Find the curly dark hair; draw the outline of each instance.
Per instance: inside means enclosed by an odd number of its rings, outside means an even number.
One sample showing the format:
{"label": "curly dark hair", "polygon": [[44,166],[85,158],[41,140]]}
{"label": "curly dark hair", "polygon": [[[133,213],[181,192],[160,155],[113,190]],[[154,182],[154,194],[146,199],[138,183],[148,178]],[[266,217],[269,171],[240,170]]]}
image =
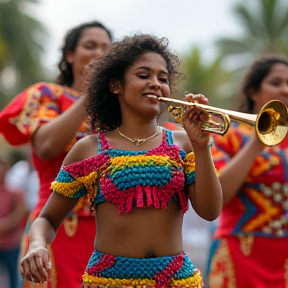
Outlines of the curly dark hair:
{"label": "curly dark hair", "polygon": [[137,34],[133,36],[126,36],[120,41],[115,42],[105,53],[102,57],[94,60],[87,72],[84,78],[83,85],[85,98],[84,103],[85,111],[91,118],[92,128],[100,130],[112,130],[121,125],[121,119],[122,117],[118,98],[109,90],[109,84],[111,79],[115,79],[124,85],[124,77],[127,70],[142,55],[149,52],[153,52],[157,53],[163,57],[167,64],[169,85],[172,91],[176,89],[181,73],[178,71],[180,67],[180,60],[168,47],[169,42],[167,38],[158,38],[157,36],[146,34]]}
{"label": "curly dark hair", "polygon": [[269,73],[272,67],[277,64],[283,64],[288,66],[288,59],[281,55],[270,54],[266,54],[261,57],[253,62],[245,76],[241,87],[239,91],[239,95],[240,101],[239,111],[247,113],[253,113],[255,102],[251,99],[250,94],[251,90],[258,91],[261,85],[263,80]]}
{"label": "curly dark hair", "polygon": [[60,72],[56,79],[56,83],[70,87],[72,86],[74,79],[73,73],[72,70],[72,66],[66,59],[66,54],[71,51],[74,52],[77,46],[82,34],[85,29],[93,27],[97,27],[102,29],[106,31],[111,41],[112,41],[112,35],[111,33],[104,25],[97,21],[91,21],[93,22],[88,22],[80,25],[68,31],[64,39],[63,44],[61,50],[61,57],[60,61],[58,65]]}

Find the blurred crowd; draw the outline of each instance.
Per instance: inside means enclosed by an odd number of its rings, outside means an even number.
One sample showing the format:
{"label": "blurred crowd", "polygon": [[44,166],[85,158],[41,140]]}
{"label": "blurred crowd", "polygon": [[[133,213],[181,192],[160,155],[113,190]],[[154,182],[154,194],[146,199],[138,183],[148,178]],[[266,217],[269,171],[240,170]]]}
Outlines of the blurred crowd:
{"label": "blurred crowd", "polygon": [[29,151],[27,152],[15,150],[11,152],[9,149],[5,156],[1,152],[0,163],[0,191],[1,195],[0,208],[0,287],[2,288],[11,287],[16,288],[20,287],[21,281],[19,270],[19,262],[21,241],[25,227],[28,215],[36,205],[38,198],[38,194],[39,182],[37,174],[31,163],[31,159]]}

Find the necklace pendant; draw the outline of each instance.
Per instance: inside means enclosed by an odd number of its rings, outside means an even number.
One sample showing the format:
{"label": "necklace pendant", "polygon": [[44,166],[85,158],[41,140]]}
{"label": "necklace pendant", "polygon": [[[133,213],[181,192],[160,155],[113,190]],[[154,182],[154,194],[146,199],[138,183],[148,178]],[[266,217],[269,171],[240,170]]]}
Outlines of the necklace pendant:
{"label": "necklace pendant", "polygon": [[135,145],[138,146],[144,144],[146,141],[151,139],[157,136],[159,131],[160,131],[160,129],[158,125],[157,127],[157,131],[151,136],[145,139],[140,139],[134,140],[131,138],[125,135],[120,132],[118,127],[116,127],[117,130],[120,136],[125,138],[130,141]]}
{"label": "necklace pendant", "polygon": [[134,141],[134,145],[138,146],[143,144],[145,141],[144,139],[138,139]]}

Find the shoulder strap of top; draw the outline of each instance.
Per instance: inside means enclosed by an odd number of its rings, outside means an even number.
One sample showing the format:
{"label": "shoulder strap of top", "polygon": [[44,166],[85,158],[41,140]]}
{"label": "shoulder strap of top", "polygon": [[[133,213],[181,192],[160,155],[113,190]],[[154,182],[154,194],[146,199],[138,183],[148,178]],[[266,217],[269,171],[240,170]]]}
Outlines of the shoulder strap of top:
{"label": "shoulder strap of top", "polygon": [[164,128],[162,128],[163,130],[164,135],[163,140],[164,141],[167,143],[165,144],[172,145],[174,144],[173,136],[173,132]]}
{"label": "shoulder strap of top", "polygon": [[104,132],[100,132],[97,134],[98,142],[98,153],[99,153],[108,149],[109,149],[109,145],[106,139],[105,134]]}
{"label": "shoulder strap of top", "polygon": [[98,151],[97,149],[98,153],[101,153],[103,149],[102,150],[102,146],[100,142],[99,134],[98,133],[95,135],[97,139],[97,147]]}

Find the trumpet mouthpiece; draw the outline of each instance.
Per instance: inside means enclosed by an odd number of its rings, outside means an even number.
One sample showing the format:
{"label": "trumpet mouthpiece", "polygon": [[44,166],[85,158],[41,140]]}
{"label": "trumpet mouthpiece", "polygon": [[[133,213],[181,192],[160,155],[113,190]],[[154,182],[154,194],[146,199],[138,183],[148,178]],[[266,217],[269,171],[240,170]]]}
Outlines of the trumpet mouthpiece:
{"label": "trumpet mouthpiece", "polygon": [[158,100],[158,97],[155,95],[145,95],[145,97],[152,99]]}

